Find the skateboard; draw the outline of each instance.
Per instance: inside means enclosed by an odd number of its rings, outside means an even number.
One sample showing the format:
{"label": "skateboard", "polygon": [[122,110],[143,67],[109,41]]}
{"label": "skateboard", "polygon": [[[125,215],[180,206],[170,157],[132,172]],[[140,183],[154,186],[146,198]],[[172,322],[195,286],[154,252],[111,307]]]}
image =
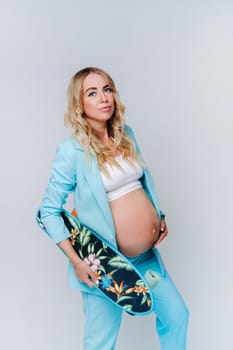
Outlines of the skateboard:
{"label": "skateboard", "polygon": [[[118,306],[131,315],[142,315],[149,314],[153,309],[153,301],[152,290],[160,280],[160,276],[152,270],[148,270],[143,277],[141,274],[129,260],[114,247],[104,240],[100,235],[81,223],[75,213],[73,215],[63,208],[60,213],[65,225],[70,233],[70,240],[75,250],[81,259],[87,263],[97,277],[97,282],[95,286],[102,294]],[[46,232],[46,228],[40,217],[40,211],[37,212],[37,221],[40,227]]]}

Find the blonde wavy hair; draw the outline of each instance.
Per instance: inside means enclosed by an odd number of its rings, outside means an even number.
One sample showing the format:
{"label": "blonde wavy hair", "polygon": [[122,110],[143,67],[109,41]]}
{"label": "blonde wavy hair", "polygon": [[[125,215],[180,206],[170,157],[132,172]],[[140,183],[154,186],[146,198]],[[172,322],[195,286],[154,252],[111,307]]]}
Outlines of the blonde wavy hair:
{"label": "blonde wavy hair", "polygon": [[107,121],[108,135],[113,146],[114,151],[118,150],[126,161],[132,165],[136,162],[142,164],[139,156],[136,152],[134,145],[124,128],[125,124],[124,116],[125,108],[120,99],[113,79],[102,69],[94,67],[87,67],[77,72],[72,78],[68,87],[67,96],[67,109],[65,113],[65,125],[71,129],[73,135],[79,142],[83,148],[88,160],[90,157],[90,153],[94,153],[96,155],[98,164],[101,170],[107,174],[108,173],[105,167],[106,162],[120,167],[114,157],[113,151],[103,143],[95,130],[91,126],[87,119],[86,120],[83,104],[83,83],[86,77],[91,73],[98,74],[104,78],[109,86],[113,93],[115,104],[115,108],[112,117]]}

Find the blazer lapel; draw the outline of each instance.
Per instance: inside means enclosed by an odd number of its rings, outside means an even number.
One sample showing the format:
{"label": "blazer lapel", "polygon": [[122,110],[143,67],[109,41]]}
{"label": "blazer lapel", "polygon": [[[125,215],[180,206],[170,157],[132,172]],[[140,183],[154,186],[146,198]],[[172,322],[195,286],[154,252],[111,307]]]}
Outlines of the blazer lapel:
{"label": "blazer lapel", "polygon": [[85,157],[84,152],[82,152],[82,156],[78,159],[82,161],[81,168],[84,170],[83,173],[95,199],[112,233],[113,231],[114,233],[115,228],[109,204],[101,176],[96,157],[92,154],[90,155],[90,159],[89,164]]}

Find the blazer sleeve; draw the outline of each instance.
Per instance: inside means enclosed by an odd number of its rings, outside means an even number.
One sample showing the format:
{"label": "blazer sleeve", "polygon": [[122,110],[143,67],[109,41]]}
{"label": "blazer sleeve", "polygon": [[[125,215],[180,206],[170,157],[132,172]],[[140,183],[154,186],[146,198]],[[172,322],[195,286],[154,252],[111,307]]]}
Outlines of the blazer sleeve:
{"label": "blazer sleeve", "polygon": [[46,233],[53,239],[56,244],[70,237],[70,233],[66,228],[60,214],[69,194],[74,191],[76,184],[75,150],[72,145],[70,140],[67,140],[66,142],[58,146],[55,158],[53,162],[52,173],[49,179],[47,188],[40,209],[41,219],[46,228]]}

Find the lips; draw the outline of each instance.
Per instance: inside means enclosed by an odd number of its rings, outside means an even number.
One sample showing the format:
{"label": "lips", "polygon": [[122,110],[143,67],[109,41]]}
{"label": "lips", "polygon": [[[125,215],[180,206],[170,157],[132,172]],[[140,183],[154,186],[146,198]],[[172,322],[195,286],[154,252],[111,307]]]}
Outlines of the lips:
{"label": "lips", "polygon": [[99,109],[99,110],[104,111],[110,111],[112,107],[110,106],[112,105],[108,105],[106,106],[105,106]]}

